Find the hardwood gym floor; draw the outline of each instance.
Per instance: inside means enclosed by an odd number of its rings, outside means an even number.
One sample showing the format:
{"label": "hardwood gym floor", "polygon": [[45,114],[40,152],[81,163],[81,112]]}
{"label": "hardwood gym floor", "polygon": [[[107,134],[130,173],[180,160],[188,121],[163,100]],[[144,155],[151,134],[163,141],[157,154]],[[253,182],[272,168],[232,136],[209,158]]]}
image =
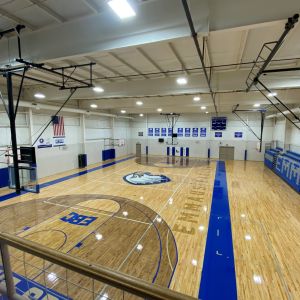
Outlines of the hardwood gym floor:
{"label": "hardwood gym floor", "polygon": [[[109,267],[196,297],[198,296],[210,218],[214,186],[219,184],[215,179],[217,161],[157,157],[139,160],[132,158],[110,166],[42,188],[40,194],[25,194],[0,203],[0,229],[23,237],[93,263]],[[237,294],[239,299],[300,299],[300,196],[260,162],[227,161],[226,166],[227,184],[230,210]],[[81,299],[92,299],[91,288],[91,281],[77,274],[63,270],[47,262],[25,255],[26,264],[24,268],[24,254],[19,251],[12,251],[13,271],[72,298]],[[172,180],[161,184],[147,185],[133,185],[123,180],[123,176],[135,172],[149,172],[155,175],[161,174],[168,177]],[[99,283],[95,288],[96,293],[106,294],[110,298],[118,298],[119,291],[113,290]],[[72,284],[67,288],[64,280],[66,276]],[[40,271],[46,269],[49,276]]]}

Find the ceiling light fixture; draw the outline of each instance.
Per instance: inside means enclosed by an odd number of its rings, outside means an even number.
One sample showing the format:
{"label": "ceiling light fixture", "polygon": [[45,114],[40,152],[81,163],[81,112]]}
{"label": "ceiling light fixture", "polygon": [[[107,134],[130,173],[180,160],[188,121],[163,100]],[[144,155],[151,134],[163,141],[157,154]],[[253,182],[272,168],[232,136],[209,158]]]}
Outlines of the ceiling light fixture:
{"label": "ceiling light fixture", "polygon": [[44,94],[37,92],[39,93],[35,93],[34,96],[36,98],[40,99],[44,99],[46,96]]}
{"label": "ceiling light fixture", "polygon": [[201,106],[201,110],[205,110],[206,108],[206,106]]}
{"label": "ceiling light fixture", "polygon": [[204,113],[208,114],[210,112],[207,111]]}
{"label": "ceiling light fixture", "polygon": [[198,96],[196,96],[192,99],[197,102],[198,101],[200,101],[200,97]]}
{"label": "ceiling light fixture", "polygon": [[94,87],[93,86],[93,91],[97,92],[98,93],[104,92],[104,89],[102,87],[98,86]]}
{"label": "ceiling light fixture", "polygon": [[186,83],[188,82],[187,79],[184,77],[181,77],[177,78],[176,82],[177,80],[177,84],[182,85],[188,84]]}
{"label": "ceiling light fixture", "polygon": [[136,101],[136,105],[140,106],[144,104],[143,103],[142,101]]}
{"label": "ceiling light fixture", "polygon": [[141,114],[138,115],[141,117],[143,117],[145,115],[141,113]]}
{"label": "ceiling light fixture", "polygon": [[136,14],[135,12],[127,0],[110,0],[108,3],[108,4],[112,9],[119,17],[121,19],[123,19],[135,16]]}
{"label": "ceiling light fixture", "polygon": [[275,92],[270,92],[268,95],[268,97],[277,96],[277,93]]}
{"label": "ceiling light fixture", "polygon": [[90,107],[93,108],[97,108],[99,106],[96,104],[91,104]]}
{"label": "ceiling light fixture", "polygon": [[123,114],[127,113],[126,112],[126,110],[121,110],[120,112]]}
{"label": "ceiling light fixture", "polygon": [[257,103],[252,106],[254,107],[260,107],[260,105],[261,104]]}
{"label": "ceiling light fixture", "polygon": [[160,108],[157,109],[158,112],[162,112],[162,109]]}

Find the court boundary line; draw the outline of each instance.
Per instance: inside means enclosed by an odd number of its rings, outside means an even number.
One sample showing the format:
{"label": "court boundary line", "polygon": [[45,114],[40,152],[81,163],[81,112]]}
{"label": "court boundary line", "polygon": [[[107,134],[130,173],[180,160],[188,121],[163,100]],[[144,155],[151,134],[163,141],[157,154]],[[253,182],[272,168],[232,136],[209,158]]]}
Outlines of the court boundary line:
{"label": "court boundary line", "polygon": [[[131,159],[135,158],[135,156],[131,156],[99,166],[93,168],[69,175],[47,182],[40,184],[40,189],[48,187],[65,181],[91,173],[98,170],[104,169],[111,166],[124,162]],[[23,195],[28,193],[30,193],[26,191],[22,191],[19,195],[15,192],[10,193],[2,196],[0,196],[0,202],[1,202]]]}

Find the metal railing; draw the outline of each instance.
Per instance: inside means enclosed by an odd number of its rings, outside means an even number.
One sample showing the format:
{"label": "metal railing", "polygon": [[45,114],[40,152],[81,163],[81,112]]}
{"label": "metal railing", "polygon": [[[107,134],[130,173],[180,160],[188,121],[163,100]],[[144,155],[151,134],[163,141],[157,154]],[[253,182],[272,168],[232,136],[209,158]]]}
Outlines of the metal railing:
{"label": "metal railing", "polygon": [[8,299],[14,300],[27,299],[26,297],[18,295],[16,291],[16,287],[14,281],[14,274],[12,270],[12,265],[9,259],[14,256],[9,254],[9,246],[13,248],[13,250],[17,249],[24,252],[24,264],[26,263],[25,258],[25,253],[52,263],[69,271],[75,272],[90,279],[115,288],[122,292],[122,297],[118,296],[117,298],[109,298],[100,294],[96,291],[93,291],[93,299],[125,299],[124,294],[129,292],[131,300],[133,296],[141,297],[143,299],[166,300],[195,300],[195,298],[173,291],[167,288],[152,284],[145,281],[102,266],[94,265],[74,257],[46,247],[36,243],[8,233],[0,233],[0,248],[1,252],[3,269],[5,277],[5,282],[0,283],[0,294],[7,295]]}

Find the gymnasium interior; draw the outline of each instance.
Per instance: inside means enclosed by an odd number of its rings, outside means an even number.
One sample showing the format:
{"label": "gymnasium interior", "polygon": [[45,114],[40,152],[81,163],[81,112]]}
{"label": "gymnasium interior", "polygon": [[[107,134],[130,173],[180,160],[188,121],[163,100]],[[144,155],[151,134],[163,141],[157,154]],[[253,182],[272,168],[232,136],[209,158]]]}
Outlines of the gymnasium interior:
{"label": "gymnasium interior", "polygon": [[114,300],[148,299],[163,300],[300,300],[300,0],[228,1],[214,0],[0,0],[0,300]]}

